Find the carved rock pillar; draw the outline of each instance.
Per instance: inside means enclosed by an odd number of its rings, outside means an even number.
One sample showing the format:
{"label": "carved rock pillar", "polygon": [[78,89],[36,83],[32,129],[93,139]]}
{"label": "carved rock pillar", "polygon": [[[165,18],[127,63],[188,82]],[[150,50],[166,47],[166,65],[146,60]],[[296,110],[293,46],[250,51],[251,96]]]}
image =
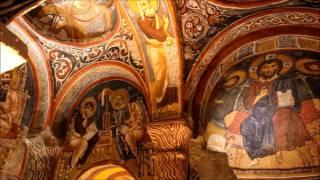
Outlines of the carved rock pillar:
{"label": "carved rock pillar", "polygon": [[152,157],[154,164],[155,179],[168,180],[178,179],[181,180],[187,178],[188,162],[188,144],[192,134],[192,132],[186,123],[184,119],[179,119],[169,122],[155,123],[148,126],[148,134],[150,135],[153,146],[153,152]]}
{"label": "carved rock pillar", "polygon": [[180,179],[178,180],[186,179],[187,175],[187,169],[188,161],[185,154],[178,151],[173,151],[171,152],[165,152],[155,153],[151,156],[154,162],[155,177],[161,179]]}

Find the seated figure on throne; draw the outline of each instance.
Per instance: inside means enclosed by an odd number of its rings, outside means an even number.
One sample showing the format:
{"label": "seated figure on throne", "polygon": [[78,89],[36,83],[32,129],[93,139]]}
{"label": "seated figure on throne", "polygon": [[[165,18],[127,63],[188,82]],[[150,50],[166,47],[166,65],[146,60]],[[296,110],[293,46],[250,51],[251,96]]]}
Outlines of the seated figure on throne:
{"label": "seated figure on throne", "polygon": [[270,54],[259,62],[257,61],[256,73],[257,78],[250,81],[250,85],[247,90],[244,100],[245,107],[252,112],[250,116],[243,121],[240,128],[244,141],[244,147],[252,161],[251,166],[258,165],[258,159],[266,156],[276,154],[276,158],[279,164],[282,162],[282,158],[281,151],[291,151],[298,147],[303,146],[306,140],[310,140],[310,136],[303,122],[298,115],[300,103],[297,97],[296,86],[293,80],[280,74],[289,70],[289,67],[284,67],[284,62],[290,62],[290,59],[285,56]]}
{"label": "seated figure on throne", "polygon": [[145,133],[146,129],[144,122],[145,118],[143,110],[141,106],[142,105],[139,99],[138,101],[129,104],[129,106],[130,118],[126,120],[120,125],[120,129],[119,130],[121,135],[123,135],[126,143],[127,143],[130,149],[135,156],[137,156],[137,145],[136,143],[142,138]]}
{"label": "seated figure on throne", "polygon": [[118,89],[114,91],[109,89],[105,89],[102,93],[102,97],[106,95],[110,96],[110,103],[113,110],[113,117],[116,123],[115,123],[117,138],[118,148],[123,159],[129,158],[130,151],[134,156],[137,156],[137,143],[145,134],[145,124],[146,114],[143,103],[141,99],[139,99],[133,102],[129,102],[129,94],[127,90],[123,89]]}

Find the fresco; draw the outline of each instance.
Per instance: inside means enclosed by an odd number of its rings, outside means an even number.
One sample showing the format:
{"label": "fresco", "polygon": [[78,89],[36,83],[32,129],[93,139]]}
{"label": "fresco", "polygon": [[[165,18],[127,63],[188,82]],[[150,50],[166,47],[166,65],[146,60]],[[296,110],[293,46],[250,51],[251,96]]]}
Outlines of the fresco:
{"label": "fresco", "polygon": [[[108,159],[112,159],[136,164],[129,168],[139,176],[147,175],[144,171],[143,163],[148,161],[146,154],[151,150],[148,144],[148,137],[146,133],[146,126],[148,122],[148,116],[144,98],[140,92],[132,86],[122,81],[110,81],[96,86],[89,90],[81,99],[72,113],[67,128],[67,133],[64,141],[65,149],[60,158],[57,169],[64,172],[56,175],[64,177],[71,173],[73,178],[79,169],[95,162]],[[150,166],[148,175],[151,175]]]}
{"label": "fresco", "polygon": [[[17,146],[21,146],[20,140],[21,138],[32,124],[32,118],[34,117],[35,103],[36,98],[35,91],[34,77],[31,71],[31,66],[28,64],[24,64],[10,71],[5,72],[0,75],[0,175],[4,173],[13,174],[17,174],[23,162],[23,158],[18,158],[20,161],[10,158],[15,156],[17,151]],[[12,162],[14,165],[14,173],[11,164],[8,162]],[[19,152],[23,152],[25,151],[19,147]]]}
{"label": "fresco", "polygon": [[206,44],[212,40],[213,38],[218,36],[218,33],[222,31],[232,23],[239,19],[243,18],[250,14],[260,11],[268,9],[271,4],[276,7],[292,5],[311,5],[316,2],[308,1],[304,0],[290,1],[285,0],[281,1],[277,0],[269,0],[265,1],[257,0],[205,0],[207,1],[199,0],[181,0],[179,1],[175,1],[179,20],[183,38],[184,52],[184,71],[185,75],[184,78],[187,79],[193,65],[200,54],[205,48]]}
{"label": "fresco", "polygon": [[98,40],[103,38],[109,35],[112,31],[114,29],[117,17],[117,13],[113,3],[114,0],[73,0],[69,1],[59,0],[52,0],[54,1],[47,2],[38,7],[27,14],[26,17],[36,29],[40,29],[38,30],[45,35],[62,41],[75,42],[86,42],[94,40]]}
{"label": "fresco", "polygon": [[29,126],[31,122],[32,115],[34,107],[34,99],[35,101],[34,92],[34,84],[29,82],[34,82],[34,81],[29,64],[24,64],[14,69],[14,70],[3,73],[0,77],[0,114],[0,138],[15,138],[19,132],[21,126]]}
{"label": "fresco", "polygon": [[150,84],[151,95],[153,100],[152,104],[153,118],[162,118],[170,116],[177,116],[179,113],[179,87],[178,85],[180,81],[180,69],[174,35],[171,29],[172,25],[170,23],[165,7],[166,6],[163,1],[155,0],[146,0],[134,1],[129,0],[125,2],[129,8],[133,13],[136,19],[135,21],[138,26],[137,28],[141,33],[144,38],[144,42],[146,43],[146,49],[149,59],[151,67]]}
{"label": "fresco", "polygon": [[300,51],[283,51],[269,54],[264,54],[253,58],[249,58],[242,63],[234,66],[228,70],[211,95],[206,114],[206,119],[209,121],[205,136],[207,140],[207,149],[227,153],[229,160],[229,165],[236,168],[253,169],[297,168],[319,166],[320,164],[320,131],[319,126],[320,116],[320,96],[319,92],[320,88],[319,84],[320,76],[320,56],[316,53]]}
{"label": "fresco", "polygon": [[27,13],[20,21],[24,23],[37,38],[48,59],[54,75],[54,94],[57,95],[61,89],[71,76],[82,68],[97,62],[109,60],[122,62],[130,66],[141,75],[144,80],[151,95],[150,100],[152,100],[151,109],[153,113],[153,119],[162,119],[180,117],[182,104],[181,103],[182,70],[181,57],[177,35],[175,17],[173,16],[173,6],[171,1],[148,0],[74,0],[70,1],[60,0],[48,1]]}
{"label": "fresco", "polygon": [[111,40],[111,42],[105,42],[101,45],[88,48],[80,48],[60,46],[56,44],[49,43],[45,41],[40,41],[46,54],[49,61],[50,67],[53,73],[54,83],[54,88],[55,96],[59,94],[63,88],[73,76],[84,68],[88,66],[103,62],[120,62],[125,64],[129,66],[134,70],[139,73],[140,77],[144,77],[144,68],[142,60],[140,56],[137,52],[137,46],[134,41],[132,33],[128,31],[119,33],[115,36],[116,38]]}

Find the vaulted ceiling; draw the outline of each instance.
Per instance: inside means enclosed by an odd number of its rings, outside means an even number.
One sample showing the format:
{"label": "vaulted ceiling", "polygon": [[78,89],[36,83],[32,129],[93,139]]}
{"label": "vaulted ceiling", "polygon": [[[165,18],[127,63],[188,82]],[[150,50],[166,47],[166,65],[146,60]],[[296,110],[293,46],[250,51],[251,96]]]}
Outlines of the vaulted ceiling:
{"label": "vaulted ceiling", "polygon": [[[145,108],[149,134],[155,148],[160,152],[173,150],[183,145],[192,133],[183,128],[189,126],[194,136],[204,133],[208,125],[208,107],[210,107],[210,97],[217,92],[216,88],[233,67],[247,66],[246,63],[257,57],[272,53],[308,52],[306,56],[315,57],[319,52],[320,21],[318,0],[175,0],[145,0],[62,0],[32,1],[7,0],[0,3],[1,22],[6,23],[6,30],[1,33],[1,40],[25,53],[28,49],[28,64],[15,71],[19,78],[14,83],[24,92],[24,105],[19,108],[23,111],[17,124],[27,126],[36,133],[46,127],[50,127],[56,136],[63,138],[74,115],[81,107],[82,102],[87,98],[93,97],[97,103],[97,108],[104,112],[104,97],[107,92],[114,113],[122,108],[115,99],[117,95],[125,99],[126,104],[141,102]],[[176,147],[170,147],[170,138],[178,138],[171,130],[185,132],[185,136],[178,140]],[[158,143],[162,135],[168,137],[164,143]],[[12,42],[13,38],[16,42],[21,41],[27,46]],[[157,128],[165,128],[162,132],[157,132]],[[239,169],[243,166],[234,165]],[[99,128],[104,128],[103,122]],[[183,172],[180,177],[184,177]]]}

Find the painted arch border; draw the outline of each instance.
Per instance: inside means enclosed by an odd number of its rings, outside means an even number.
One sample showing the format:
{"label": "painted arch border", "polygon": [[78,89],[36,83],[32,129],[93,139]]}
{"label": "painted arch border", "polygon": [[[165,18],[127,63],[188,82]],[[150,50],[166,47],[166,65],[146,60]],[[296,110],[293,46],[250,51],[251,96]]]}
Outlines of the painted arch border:
{"label": "painted arch border", "polygon": [[8,26],[9,30],[11,31],[18,37],[27,45],[28,49],[28,54],[30,59],[29,63],[30,63],[35,82],[34,81],[36,95],[35,98],[35,103],[31,118],[30,125],[32,129],[42,129],[44,124],[50,117],[50,110],[52,106],[53,97],[52,76],[49,65],[43,52],[38,43],[34,43],[34,38],[24,27],[21,23],[18,17],[18,19],[11,22]]}
{"label": "painted arch border", "polygon": [[237,2],[229,0],[210,0],[208,1],[212,3],[215,5],[220,6],[226,8],[239,9],[243,9],[258,8],[273,5],[282,3],[287,2],[289,1],[287,0],[260,0],[245,2]]}
{"label": "painted arch border", "polygon": [[274,36],[287,35],[302,35],[318,37],[320,30],[320,16],[317,10],[318,9],[298,7],[292,8],[283,8],[268,10],[252,14],[237,21],[221,32],[209,42],[196,61],[192,68],[186,83],[186,89],[188,89],[185,94],[185,110],[189,113],[189,117],[192,117],[192,122],[188,122],[193,125],[193,130],[194,136],[198,135],[201,130],[199,122],[199,117],[203,111],[201,105],[203,96],[208,82],[213,71],[217,68],[219,63],[223,60],[224,57],[246,44],[256,40]]}

